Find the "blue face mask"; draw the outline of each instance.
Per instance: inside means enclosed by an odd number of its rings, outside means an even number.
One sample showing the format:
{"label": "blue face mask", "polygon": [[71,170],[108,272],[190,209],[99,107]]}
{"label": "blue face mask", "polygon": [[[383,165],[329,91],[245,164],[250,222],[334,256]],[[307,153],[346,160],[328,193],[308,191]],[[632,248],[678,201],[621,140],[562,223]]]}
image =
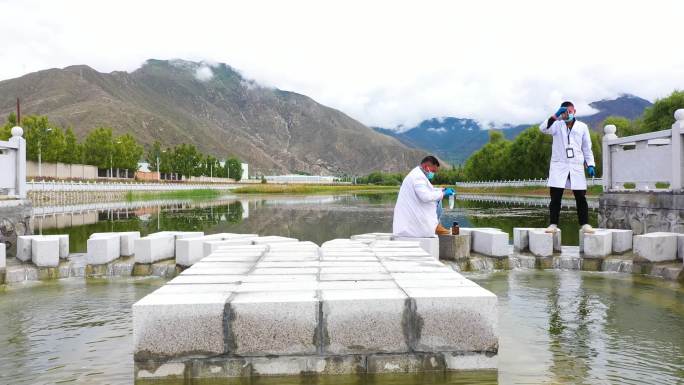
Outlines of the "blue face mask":
{"label": "blue face mask", "polygon": [[573,120],[574,118],[574,114],[570,113],[568,113],[568,116],[566,120],[565,121],[569,122]]}
{"label": "blue face mask", "polygon": [[429,179],[427,180],[431,180],[433,179],[435,174],[433,173],[435,172],[428,172],[427,171],[426,176]]}

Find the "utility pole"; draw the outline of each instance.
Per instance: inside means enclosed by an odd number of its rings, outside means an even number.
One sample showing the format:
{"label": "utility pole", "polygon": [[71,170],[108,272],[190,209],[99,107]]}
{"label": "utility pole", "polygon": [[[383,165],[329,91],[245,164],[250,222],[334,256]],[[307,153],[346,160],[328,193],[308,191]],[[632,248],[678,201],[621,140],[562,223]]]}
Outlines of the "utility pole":
{"label": "utility pole", "polygon": [[18,97],[16,100],[17,119],[16,125],[19,126],[21,125],[21,113],[20,104],[20,100]]}

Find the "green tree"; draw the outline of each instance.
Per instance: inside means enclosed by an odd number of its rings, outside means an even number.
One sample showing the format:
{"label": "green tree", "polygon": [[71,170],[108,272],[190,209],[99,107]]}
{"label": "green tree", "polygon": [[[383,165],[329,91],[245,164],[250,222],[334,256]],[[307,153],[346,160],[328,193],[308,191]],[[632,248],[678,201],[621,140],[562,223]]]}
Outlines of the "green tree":
{"label": "green tree", "polygon": [[590,133],[592,145],[592,150],[594,157],[596,173],[596,177],[600,177],[602,174],[602,134],[590,130]]}
{"label": "green tree", "polygon": [[490,130],[489,133],[489,143],[497,143],[506,140],[504,134],[500,131],[494,130]]}
{"label": "green tree", "polygon": [[474,153],[466,162],[464,167],[464,171],[469,180],[480,180],[507,179],[506,173],[507,171],[508,158],[510,153],[511,142],[504,139],[502,133],[493,130],[490,134],[490,142]]}
{"label": "green tree", "polygon": [[60,162],[62,158],[66,146],[65,137],[64,131],[60,128],[56,127],[52,127],[47,136],[47,142],[43,145],[42,150],[42,161],[47,162]]}
{"label": "green tree", "polygon": [[181,174],[187,178],[198,175],[198,171],[200,171],[201,157],[194,145],[186,144],[182,144],[175,147],[173,153],[172,167],[173,171]]}
{"label": "green tree", "polygon": [[223,168],[215,157],[211,155],[207,155],[203,162],[203,175],[217,177],[221,177],[223,173]]}
{"label": "green tree", "polygon": [[670,129],[675,120],[674,117],[674,112],[678,109],[684,108],[684,91],[675,90],[670,96],[656,100],[654,104],[645,110],[640,120],[640,132],[650,132],[668,129]]}
{"label": "green tree", "polygon": [[621,137],[633,135],[639,133],[639,128],[636,123],[636,122],[631,120],[624,117],[616,116],[609,116],[601,123],[600,127],[601,131],[607,125],[616,125],[616,135]]}
{"label": "green tree", "polygon": [[548,170],[552,146],[552,137],[541,132],[537,126],[532,126],[518,135],[511,144],[508,156],[508,162],[505,163],[506,173],[509,177],[505,179],[529,179],[544,178],[548,176]]}
{"label": "green tree", "polygon": [[234,179],[235,181],[239,181],[240,180],[242,175],[241,164],[240,160],[234,157],[230,157],[226,162],[225,166],[228,171],[228,177]]}
{"label": "green tree", "polygon": [[22,121],[22,127],[24,130],[24,137],[27,143],[27,158],[31,160],[38,160],[39,154],[41,155],[41,160],[45,162],[56,162],[59,158],[64,148],[64,135],[62,130],[51,125],[46,116],[25,116]]}
{"label": "green tree", "polygon": [[142,157],[144,150],[142,146],[138,144],[134,137],[128,133],[119,137],[114,141],[113,148],[113,167],[137,171],[138,169],[138,163]]}
{"label": "green tree", "polygon": [[152,171],[159,171],[159,166],[157,163],[158,159],[160,159],[162,153],[161,144],[159,141],[155,141],[148,151],[146,157],[146,161],[149,165],[149,169]]}
{"label": "green tree", "polygon": [[[164,150],[161,150],[159,170],[162,173],[171,173],[176,172],[175,168],[175,154],[173,149],[168,148]],[[155,161],[156,163],[156,158]]]}
{"label": "green tree", "polygon": [[60,162],[72,164],[79,164],[84,162],[83,157],[83,145],[79,143],[71,127],[66,130],[64,137],[64,148],[62,153],[60,157]]}
{"label": "green tree", "polygon": [[85,159],[85,163],[102,169],[106,169],[112,167],[111,160],[114,148],[112,129],[104,127],[98,127],[92,131],[86,136],[84,144]]}
{"label": "green tree", "polygon": [[16,115],[14,112],[10,112],[5,123],[1,128],[0,126],[0,140],[6,141],[7,140],[11,137],[11,128],[12,128],[17,125]]}

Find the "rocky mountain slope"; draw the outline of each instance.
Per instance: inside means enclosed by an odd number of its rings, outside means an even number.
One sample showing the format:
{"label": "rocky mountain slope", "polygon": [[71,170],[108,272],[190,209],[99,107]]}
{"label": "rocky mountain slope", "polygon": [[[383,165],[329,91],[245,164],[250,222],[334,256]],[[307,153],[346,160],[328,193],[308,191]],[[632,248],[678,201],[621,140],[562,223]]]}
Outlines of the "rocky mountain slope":
{"label": "rocky mountain slope", "polygon": [[374,131],[339,111],[322,105],[304,95],[265,87],[244,78],[229,66],[224,64],[211,65],[179,60],[148,60],[138,71],[101,73],[87,66],[73,66],[62,69],[51,69],[0,82],[0,124],[14,108],[16,96],[22,98],[23,114],[44,114],[59,125],[72,127],[81,138],[97,126],[110,126],[118,134],[130,132],[142,143],[148,145],[158,140],[165,145],[194,144],[203,152],[220,157],[237,156],[250,164],[250,170],[265,173],[305,172],[315,174],[363,174],[374,170],[405,171],[417,163],[425,151],[408,148],[397,140]]}

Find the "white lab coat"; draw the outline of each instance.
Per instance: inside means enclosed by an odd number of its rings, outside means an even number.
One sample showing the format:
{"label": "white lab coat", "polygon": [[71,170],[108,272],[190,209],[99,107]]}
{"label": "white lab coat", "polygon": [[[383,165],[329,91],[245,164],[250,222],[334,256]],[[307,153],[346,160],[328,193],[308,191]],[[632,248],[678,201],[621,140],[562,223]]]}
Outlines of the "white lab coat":
{"label": "white lab coat", "polygon": [[[552,153],[549,171],[548,183],[548,187],[567,188],[574,190],[586,190],[587,186],[584,171],[584,163],[588,166],[595,166],[590,135],[588,127],[585,123],[576,120],[571,130],[569,130],[564,120],[557,120],[548,127],[548,120],[544,120],[539,127],[542,133],[553,135]],[[574,153],[574,158],[567,158],[566,151],[568,147],[572,148]]]}
{"label": "white lab coat", "polygon": [[397,236],[412,237],[436,237],[435,231],[438,223],[436,208],[437,202],[443,199],[443,193],[441,188],[434,188],[420,167],[416,167],[405,177],[402,183],[394,210],[393,225],[393,234]]}

